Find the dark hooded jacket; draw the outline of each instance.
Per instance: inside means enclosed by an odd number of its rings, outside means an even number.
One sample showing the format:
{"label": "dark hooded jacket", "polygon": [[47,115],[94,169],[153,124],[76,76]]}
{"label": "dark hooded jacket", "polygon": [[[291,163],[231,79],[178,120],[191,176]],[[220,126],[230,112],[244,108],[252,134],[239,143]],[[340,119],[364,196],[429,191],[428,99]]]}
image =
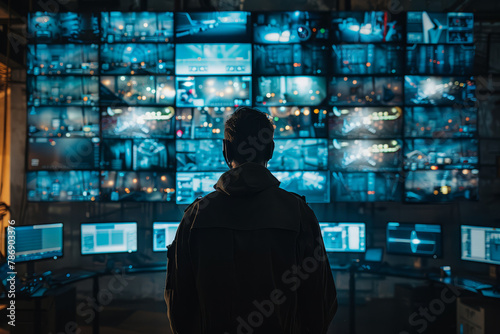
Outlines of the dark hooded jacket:
{"label": "dark hooded jacket", "polygon": [[186,209],[175,239],[168,251],[168,264],[165,297],[168,308],[168,315],[173,332],[181,334],[260,334],[320,334],[325,333],[337,309],[336,290],[316,217],[302,197],[279,188],[279,181],[263,166],[252,163],[246,163],[223,174],[215,186],[216,191],[196,201]]}

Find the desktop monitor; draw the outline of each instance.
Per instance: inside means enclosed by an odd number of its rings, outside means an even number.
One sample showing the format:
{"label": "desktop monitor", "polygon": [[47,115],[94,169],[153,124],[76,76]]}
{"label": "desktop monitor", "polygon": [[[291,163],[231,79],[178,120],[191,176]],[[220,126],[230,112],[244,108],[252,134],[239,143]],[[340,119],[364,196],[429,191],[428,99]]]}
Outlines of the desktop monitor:
{"label": "desktop monitor", "polygon": [[174,241],[179,224],[178,222],[153,222],[153,252],[167,251],[167,247]]}
{"label": "desktop monitor", "polygon": [[[63,223],[53,223],[49,224],[15,226],[15,245],[16,257],[15,262],[17,263],[41,260],[51,258],[56,259],[63,256]],[[8,234],[6,231],[6,239],[5,244],[7,249],[9,242]]]}
{"label": "desktop monitor", "polygon": [[321,231],[325,246],[326,251],[329,252],[358,253],[366,251],[366,234],[365,223],[355,222],[341,222],[337,223],[327,222],[321,222],[320,225]]}
{"label": "desktop monitor", "polygon": [[473,226],[461,225],[461,259],[469,261],[486,263],[500,265],[500,228],[491,227]]}
{"label": "desktop monitor", "polygon": [[386,230],[386,244],[387,253],[395,254],[419,256],[426,256],[436,258],[442,256],[442,243],[441,226],[432,224],[413,224],[394,222],[388,222]]}
{"label": "desktop monitor", "polygon": [[133,222],[118,222],[116,223],[87,223],[81,224],[81,254],[84,255],[102,254],[115,253],[131,253],[137,251],[137,223]]}

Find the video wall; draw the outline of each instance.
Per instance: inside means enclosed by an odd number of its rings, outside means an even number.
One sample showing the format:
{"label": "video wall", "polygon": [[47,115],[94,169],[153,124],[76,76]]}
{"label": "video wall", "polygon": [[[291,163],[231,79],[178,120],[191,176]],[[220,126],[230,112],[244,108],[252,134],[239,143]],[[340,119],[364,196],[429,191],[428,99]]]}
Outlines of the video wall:
{"label": "video wall", "polygon": [[27,195],[29,201],[147,201],[186,204],[214,190],[213,185],[227,168],[222,153],[224,121],[239,106],[253,106],[268,114],[274,123],[276,148],[269,167],[284,189],[305,195],[309,203],[394,201],[417,202],[444,202],[478,199],[478,138],[474,73],[473,14],[412,12],[395,15],[385,12],[198,12],[194,13],[112,12],[89,14],[35,12],[29,15],[28,30],[29,35],[27,81],[28,96]]}

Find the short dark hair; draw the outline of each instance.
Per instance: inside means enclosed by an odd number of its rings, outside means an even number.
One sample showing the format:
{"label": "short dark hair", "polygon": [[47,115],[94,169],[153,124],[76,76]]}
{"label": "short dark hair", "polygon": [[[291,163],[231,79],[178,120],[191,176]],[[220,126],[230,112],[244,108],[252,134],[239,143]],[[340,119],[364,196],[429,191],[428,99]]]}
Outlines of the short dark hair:
{"label": "short dark hair", "polygon": [[228,118],[225,124],[224,138],[230,144],[232,151],[231,157],[239,163],[252,162],[258,163],[270,160],[274,146],[273,138],[274,132],[274,126],[267,114],[256,109],[248,107],[240,107]]}

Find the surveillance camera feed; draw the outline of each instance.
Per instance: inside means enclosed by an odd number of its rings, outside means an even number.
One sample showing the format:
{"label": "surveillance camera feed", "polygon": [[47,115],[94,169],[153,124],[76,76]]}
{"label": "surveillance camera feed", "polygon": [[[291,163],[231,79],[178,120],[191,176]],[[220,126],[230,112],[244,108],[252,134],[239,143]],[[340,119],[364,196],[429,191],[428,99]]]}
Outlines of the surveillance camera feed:
{"label": "surveillance camera feed", "polygon": [[319,44],[286,44],[284,45],[254,45],[254,71],[262,75],[322,75],[328,72],[328,46]]}
{"label": "surveillance camera feed", "polygon": [[135,107],[113,106],[109,106],[101,108],[101,128],[103,137],[108,138],[174,138],[174,117],[175,111],[173,107]]}
{"label": "surveillance camera feed", "polygon": [[97,107],[28,107],[28,135],[31,137],[94,137],[99,136],[99,113]]}
{"label": "surveillance camera feed", "polygon": [[326,252],[336,252],[353,253],[366,252],[366,232],[365,223],[349,222],[334,223],[328,222],[320,222],[320,227],[322,236],[325,246]]}
{"label": "surveillance camera feed", "polygon": [[175,120],[176,126],[176,137],[180,139],[209,139],[224,138],[224,128],[226,119],[234,112],[234,107],[198,107],[196,108],[177,108]]}
{"label": "surveillance camera feed", "polygon": [[473,36],[474,34],[474,18],[473,13],[456,13],[452,12],[446,13],[431,13],[424,11],[420,12],[407,12],[407,43],[436,44],[446,43],[451,44],[470,44],[474,42]]}
{"label": "surveillance camera feed", "polygon": [[229,43],[233,43],[250,42],[251,38],[250,33],[250,12],[230,12],[222,11],[220,12],[193,12],[189,13],[183,12],[179,12],[175,14],[175,32],[176,42],[181,43],[210,43],[222,41]]}
{"label": "surveillance camera feed", "polygon": [[122,201],[142,202],[146,201],[157,202],[171,202],[175,200],[175,174],[164,172],[148,172],[114,171],[101,171],[101,196],[103,201],[109,201],[113,202]]}
{"label": "surveillance camera feed", "polygon": [[316,170],[328,170],[328,156],[327,139],[275,139],[275,147],[273,157],[268,163],[268,167],[271,171],[275,171],[296,170],[294,171],[305,170],[309,171]]}
{"label": "surveillance camera feed", "polygon": [[[191,77],[176,77],[177,97],[177,106],[184,107],[201,107],[250,106],[251,102],[251,76],[235,76],[205,77],[201,76]],[[175,89],[173,93],[175,96]]]}
{"label": "surveillance camera feed", "polygon": [[254,42],[260,44],[287,44],[308,42],[315,41],[327,41],[329,37],[329,18],[327,13],[300,11],[282,12],[260,13],[255,15],[254,22]]}
{"label": "surveillance camera feed", "polygon": [[313,76],[277,76],[272,77],[258,77],[256,97],[256,104],[263,106],[284,106],[297,105],[310,106],[321,105],[327,97],[326,86],[326,78]]}
{"label": "surveillance camera feed", "polygon": [[170,105],[174,104],[176,95],[173,76],[123,76],[101,76],[100,87],[100,101],[104,103],[108,103],[126,105],[153,105],[157,104]]}
{"label": "surveillance camera feed", "polygon": [[497,227],[493,227],[473,226],[461,225],[461,259],[463,260],[500,265],[500,229]]}
{"label": "surveillance camera feed", "polygon": [[29,138],[28,143],[28,169],[35,170],[82,169],[94,169],[98,168],[99,144],[100,138],[46,138],[42,137],[40,138]]}
{"label": "surveillance camera feed", "polygon": [[474,68],[474,64],[475,50],[474,46],[454,45],[424,45],[414,44],[407,47],[407,74],[414,74],[447,75],[465,75],[473,72]]}
{"label": "surveillance camera feed", "polygon": [[32,75],[93,75],[97,74],[99,69],[98,46],[94,44],[90,45],[68,44],[56,45],[40,44],[28,45],[27,52],[27,74]]}
{"label": "surveillance camera feed", "polygon": [[101,41],[107,43],[132,42],[171,42],[173,38],[173,28],[174,24],[173,17],[173,13],[165,12],[154,13],[152,12],[103,12],[101,15],[101,24],[102,30]]}
{"label": "surveillance camera feed", "polygon": [[176,57],[175,66],[177,75],[248,75],[252,73],[252,48],[251,44],[178,44],[176,47]]}
{"label": "surveillance camera feed", "polygon": [[327,137],[327,119],[328,113],[327,109],[319,107],[289,107],[282,106],[276,107],[261,108],[261,111],[268,113],[274,124],[275,127],[274,138],[323,138]]}
{"label": "surveillance camera feed", "polygon": [[334,42],[353,43],[370,43],[393,42],[398,42],[402,41],[402,25],[403,17],[391,13],[380,11],[373,11],[371,12],[338,12],[333,14],[332,23],[332,34]]}
{"label": "surveillance camera feed", "polygon": [[402,163],[402,141],[393,139],[391,140],[346,140],[332,139],[329,145],[329,157],[330,169],[336,171],[355,171],[359,172],[380,171],[399,171]]}
{"label": "surveillance camera feed", "polygon": [[227,171],[228,168],[222,152],[222,139],[209,139],[191,140],[176,140],[177,171],[184,172],[215,171]]}
{"label": "surveillance camera feed", "polygon": [[76,106],[91,106],[96,105],[99,99],[98,77],[69,76],[61,77],[38,76],[27,79],[28,92],[28,106],[42,106],[46,105],[57,106],[69,105]]}
{"label": "surveillance camera feed", "polygon": [[331,105],[351,105],[355,106],[372,105],[398,105],[403,103],[403,79],[399,77],[334,77],[330,80],[328,88],[328,93],[330,97],[329,101]]}
{"label": "surveillance camera feed", "polygon": [[212,192],[215,191],[214,186],[217,182],[222,174],[222,172],[179,172],[176,174],[177,182],[176,204],[190,204],[199,197],[203,197]]}
{"label": "surveillance camera feed", "polygon": [[361,139],[372,138],[394,138],[400,136],[403,124],[403,110],[399,107],[334,107],[329,116],[329,132],[330,138],[357,138]]}
{"label": "surveillance camera feed", "polygon": [[475,169],[465,169],[462,170],[411,171],[407,173],[407,178],[405,182],[405,192],[404,196],[406,202],[447,202],[465,200],[478,200],[479,171]]}
{"label": "surveillance camera feed", "polygon": [[404,224],[397,222],[388,222],[386,230],[386,241],[387,253],[415,256],[427,256],[437,258],[442,255],[442,244],[441,225],[426,224]]}
{"label": "surveillance camera feed", "polygon": [[114,75],[136,75],[159,74],[170,75],[174,73],[174,44],[146,44],[130,43],[128,44],[105,44],[101,45],[100,57],[101,65],[101,74]]}
{"label": "surveillance camera feed", "polygon": [[40,202],[77,201],[95,201],[99,200],[99,173],[96,171],[38,171],[34,172],[27,172],[27,197],[28,201]]}
{"label": "surveillance camera feed", "polygon": [[288,191],[297,193],[305,196],[308,203],[330,203],[330,182],[329,173],[326,171],[276,171],[272,174],[281,182],[280,187]]}
{"label": "surveillance camera feed", "polygon": [[[437,202],[477,200],[479,158],[478,111],[474,73],[478,65],[473,35],[473,13],[383,12],[298,11],[116,12],[92,14],[33,12],[27,18],[27,167],[30,185],[28,199],[32,201],[137,201],[170,202],[185,205],[210,192],[222,173],[228,170],[222,151],[225,122],[238,107],[255,106],[268,115],[274,126],[275,150],[267,167],[280,179],[282,188],[306,196],[309,203],[352,202]],[[491,94],[491,82],[478,77],[478,95]],[[496,160],[485,143],[482,156],[493,166]]]}
{"label": "surveillance camera feed", "polygon": [[359,173],[353,173],[333,172],[331,182],[332,185],[331,194],[333,202],[369,202],[400,201],[402,194],[402,185],[404,181],[403,177],[397,173],[377,173],[373,172]]}
{"label": "surveillance camera feed", "polygon": [[407,170],[416,170],[429,169],[433,170],[444,169],[472,169],[477,167],[478,163],[478,141],[474,139],[414,139],[412,140],[406,140],[404,152],[405,150],[404,168]]}
{"label": "surveillance camera feed", "polygon": [[355,75],[378,74],[402,74],[403,70],[403,49],[400,45],[382,44],[342,44],[332,46],[332,58],[333,70],[335,74]]}
{"label": "surveillance camera feed", "polygon": [[405,137],[438,138],[453,138],[474,137],[477,133],[477,109],[465,107],[464,108],[451,107],[409,107],[405,108]]}
{"label": "surveillance camera feed", "polygon": [[455,105],[459,104],[464,106],[471,105],[476,101],[475,92],[476,85],[473,78],[461,77],[437,77],[415,76],[405,76],[405,102],[409,105]]}

